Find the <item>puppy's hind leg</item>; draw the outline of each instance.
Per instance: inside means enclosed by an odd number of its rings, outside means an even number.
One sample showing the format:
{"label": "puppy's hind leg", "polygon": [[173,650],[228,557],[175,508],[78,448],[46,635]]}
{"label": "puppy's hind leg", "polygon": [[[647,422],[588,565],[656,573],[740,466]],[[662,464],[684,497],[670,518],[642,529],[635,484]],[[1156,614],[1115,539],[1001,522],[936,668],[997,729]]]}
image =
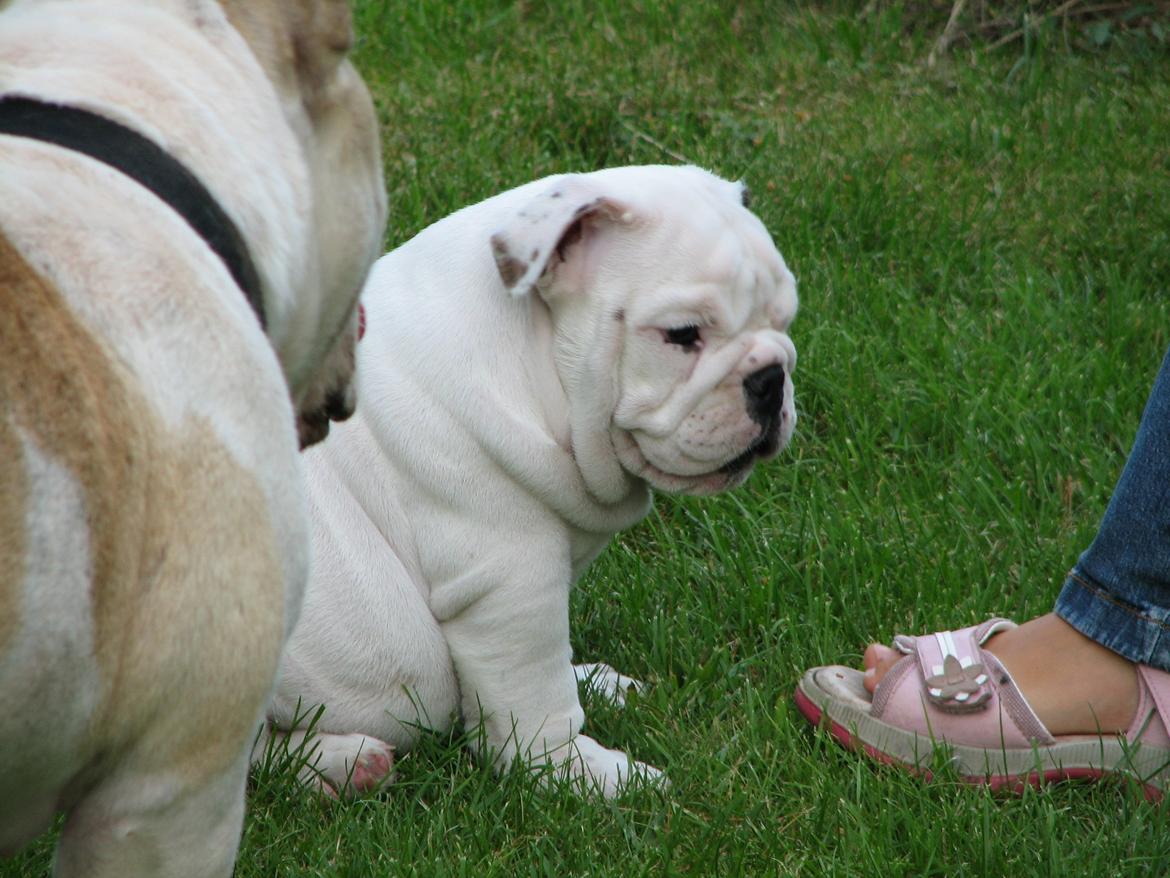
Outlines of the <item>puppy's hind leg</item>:
{"label": "puppy's hind leg", "polygon": [[263,724],[252,750],[252,765],[271,765],[273,760],[288,759],[295,769],[298,781],[307,788],[333,798],[343,797],[350,798],[377,792],[393,781],[394,749],[392,745],[373,737],[357,734],[340,734],[316,732],[311,721],[308,728],[289,731],[274,728],[267,722]]}

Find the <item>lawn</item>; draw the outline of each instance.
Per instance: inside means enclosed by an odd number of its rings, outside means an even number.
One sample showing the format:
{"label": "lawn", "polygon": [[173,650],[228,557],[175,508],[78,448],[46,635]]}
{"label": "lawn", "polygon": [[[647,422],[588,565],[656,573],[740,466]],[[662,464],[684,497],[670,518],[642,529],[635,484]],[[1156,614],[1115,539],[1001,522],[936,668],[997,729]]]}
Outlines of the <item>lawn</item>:
{"label": "lawn", "polygon": [[[516,772],[497,778],[470,757],[460,738],[431,737],[399,762],[399,781],[381,797],[346,804],[300,793],[279,766],[255,772],[237,876],[353,876],[966,875],[1141,876],[1170,871],[1170,811],[1122,785],[1062,786],[1009,798],[962,786],[945,774],[928,785],[840,750],[801,720],[790,699],[799,674],[814,663],[856,663],[867,639],[970,624],[996,613],[1022,619],[1049,610],[1066,571],[1091,537],[1123,462],[1170,331],[1170,23],[1054,17],[992,49],[1002,32],[961,39],[931,68],[925,62],[948,10],[926,5],[612,1],[539,3],[359,3],[359,61],[380,110],[391,211],[388,247],[459,207],[543,174],[631,163],[692,162],[750,183],[756,209],[798,278],[802,309],[793,329],[799,421],[793,445],[735,493],[705,501],[658,496],[653,514],[605,551],[579,585],[574,600],[574,651],[581,660],[606,661],[651,685],[624,709],[588,699],[589,733],[667,771],[673,786],[609,802],[585,800]],[[0,877],[44,873],[51,838],[0,866]]]}

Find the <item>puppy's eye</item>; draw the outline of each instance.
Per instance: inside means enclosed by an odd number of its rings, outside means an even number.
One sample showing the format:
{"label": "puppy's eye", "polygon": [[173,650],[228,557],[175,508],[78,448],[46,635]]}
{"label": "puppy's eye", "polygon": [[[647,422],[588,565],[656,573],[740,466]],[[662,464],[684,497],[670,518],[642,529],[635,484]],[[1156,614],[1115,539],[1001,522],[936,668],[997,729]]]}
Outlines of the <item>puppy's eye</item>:
{"label": "puppy's eye", "polygon": [[700,340],[700,331],[698,326],[692,325],[675,328],[665,330],[665,342],[689,349],[695,347]]}

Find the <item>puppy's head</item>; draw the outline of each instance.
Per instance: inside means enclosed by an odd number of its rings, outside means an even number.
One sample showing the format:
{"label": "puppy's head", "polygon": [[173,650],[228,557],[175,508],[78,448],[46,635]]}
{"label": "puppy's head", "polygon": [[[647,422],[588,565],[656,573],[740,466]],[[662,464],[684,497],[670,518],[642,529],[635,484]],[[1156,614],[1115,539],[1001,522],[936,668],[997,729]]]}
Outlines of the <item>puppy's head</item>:
{"label": "puppy's head", "polygon": [[377,122],[369,92],[347,56],[353,42],[352,20],[346,0],[224,0],[223,5],[231,24],[242,35],[277,92],[285,118],[298,141],[309,178],[312,202],[308,240],[312,253],[305,254],[310,276],[299,278],[304,288],[294,291],[295,306],[287,303],[282,337],[272,338],[287,375],[297,412],[302,445],[324,438],[330,421],[347,417],[354,409],[353,377],[357,298],[371,264],[379,255],[386,216]]}
{"label": "puppy's head", "polygon": [[573,449],[584,471],[609,451],[623,470],[662,490],[699,494],[712,493],[742,483],[757,461],[775,456],[789,441],[796,421],[792,376],[797,354],[787,331],[797,309],[795,281],[760,220],[746,208],[745,188],[693,167],[643,166],[558,178],[530,201],[509,225],[491,238],[503,284],[516,295],[535,290],[547,302],[554,319],[559,374],[570,404]]}

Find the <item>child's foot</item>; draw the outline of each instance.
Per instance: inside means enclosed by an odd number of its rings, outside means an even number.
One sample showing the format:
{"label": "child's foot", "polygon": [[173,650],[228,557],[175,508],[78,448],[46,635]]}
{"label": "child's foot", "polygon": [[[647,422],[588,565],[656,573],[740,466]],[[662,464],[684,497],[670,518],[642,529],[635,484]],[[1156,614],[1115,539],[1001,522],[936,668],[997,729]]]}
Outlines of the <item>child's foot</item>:
{"label": "child's foot", "polygon": [[894,638],[895,649],[871,644],[865,655],[866,672],[836,664],[806,670],[793,694],[798,709],[807,720],[826,729],[838,742],[888,763],[906,766],[930,776],[943,758],[958,778],[996,788],[1020,789],[1026,785],[1066,779],[1092,779],[1120,775],[1139,781],[1149,797],[1159,798],[1170,785],[1170,672],[1131,663],[1085,637],[1053,614],[1016,626],[1004,619],[991,619],[967,628]]}
{"label": "child's foot", "polygon": [[[1130,726],[1138,706],[1139,686],[1134,664],[1085,636],[1054,614],[1048,614],[992,636],[983,647],[1003,663],[1041,721],[1053,735],[1107,733],[1122,732]],[[868,646],[864,656],[865,675],[864,686],[872,694],[885,673],[904,656],[893,648],[875,643]]]}

